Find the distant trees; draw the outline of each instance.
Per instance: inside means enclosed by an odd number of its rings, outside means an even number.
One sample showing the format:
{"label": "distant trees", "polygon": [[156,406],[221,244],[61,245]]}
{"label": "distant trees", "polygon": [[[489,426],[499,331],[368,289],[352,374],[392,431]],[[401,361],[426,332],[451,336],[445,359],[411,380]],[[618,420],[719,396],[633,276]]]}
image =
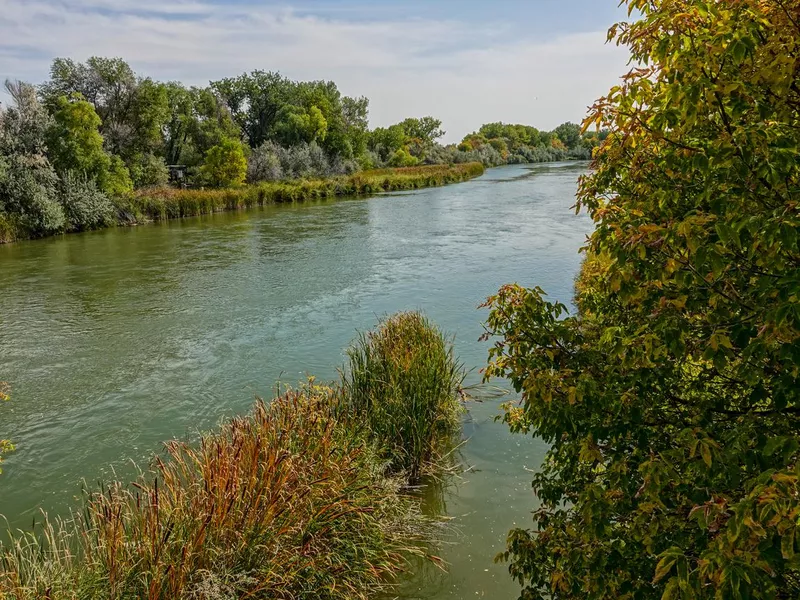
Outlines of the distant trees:
{"label": "distant trees", "polygon": [[84,62],[59,57],[52,62],[49,80],[37,86],[19,82],[7,82],[13,105],[0,108],[0,239],[11,239],[18,230],[26,237],[62,231],[88,229],[113,221],[115,199],[138,188],[167,185],[170,164],[186,167],[187,185],[221,187],[253,182],[303,178],[323,178],[371,168],[480,162],[486,166],[586,157],[602,138],[582,136],[575,125],[566,124],[550,135],[524,125],[488,124],[456,146],[438,143],[445,133],[441,120],[431,116],[407,118],[395,124],[370,130],[368,124],[369,99],[343,96],[333,81],[295,82],[275,72],[258,70],[212,82],[206,87],[187,87],[178,82],[160,82],[140,76],[121,58],[92,57]]}
{"label": "distant trees", "polygon": [[247,163],[242,144],[235,140],[225,139],[220,144],[209,149],[204,163],[200,171],[202,179],[213,187],[228,187],[240,185],[244,182],[247,171]]}
{"label": "distant trees", "polygon": [[580,125],[572,123],[564,123],[551,132],[544,132],[530,126],[497,122],[483,125],[478,131],[466,136],[457,148],[464,152],[480,151],[488,145],[492,147],[500,157],[501,163],[531,163],[575,159],[587,160],[591,157],[592,149],[597,146],[598,134],[593,132],[582,133]]}
{"label": "distant trees", "polygon": [[57,172],[62,175],[71,172],[81,174],[94,181],[101,190],[110,194],[118,195],[133,190],[133,185],[128,171],[119,157],[105,151],[103,145],[104,140],[99,130],[102,122],[93,106],[79,94],[75,94],[71,97],[60,96],[53,102],[52,109],[53,122],[47,133],[48,155]]}

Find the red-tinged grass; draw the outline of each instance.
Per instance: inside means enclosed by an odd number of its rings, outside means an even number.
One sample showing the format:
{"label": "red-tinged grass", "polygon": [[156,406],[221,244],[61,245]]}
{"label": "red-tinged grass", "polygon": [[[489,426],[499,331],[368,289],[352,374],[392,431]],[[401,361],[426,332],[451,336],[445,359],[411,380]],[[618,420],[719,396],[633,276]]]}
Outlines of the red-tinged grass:
{"label": "red-tinged grass", "polygon": [[443,464],[460,429],[463,370],[454,357],[451,341],[419,313],[401,313],[382,321],[374,332],[360,336],[349,352],[350,364],[337,387],[309,385],[284,393],[267,404],[259,400],[250,415],[230,420],[217,431],[203,436],[197,444],[171,441],[149,471],[131,485],[116,483],[88,496],[84,510],[67,520],[45,520],[40,532],[13,534],[11,544],[0,550],[0,600],[232,600],[240,598],[291,600],[365,600],[391,586],[397,575],[417,559],[440,560],[425,553],[433,522],[421,515],[419,500],[403,492],[409,484]]}
{"label": "red-tinged grass", "polygon": [[151,472],[129,488],[118,484],[90,497],[82,517],[46,526],[44,540],[22,536],[5,554],[0,572],[0,597],[19,599],[130,599],[169,600],[202,598],[321,599],[366,599],[387,585],[406,566],[408,557],[422,553],[418,542],[425,524],[415,501],[399,492],[400,481],[386,478],[371,448],[336,407],[340,400],[333,389],[316,386],[289,392],[267,404],[259,401],[251,415],[229,421],[219,432],[204,436],[198,446],[172,441]]}

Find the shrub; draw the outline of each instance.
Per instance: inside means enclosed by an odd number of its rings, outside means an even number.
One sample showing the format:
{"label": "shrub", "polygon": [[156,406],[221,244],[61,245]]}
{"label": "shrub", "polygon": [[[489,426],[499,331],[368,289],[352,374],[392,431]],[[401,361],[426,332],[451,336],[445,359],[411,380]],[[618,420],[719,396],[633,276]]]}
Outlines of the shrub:
{"label": "shrub", "polygon": [[266,142],[252,152],[248,159],[247,182],[254,183],[265,181],[275,181],[280,180],[283,176],[283,171],[279,154],[279,147],[272,142]]}
{"label": "shrub", "polygon": [[369,436],[394,471],[406,471],[412,479],[418,478],[426,469],[442,458],[442,453],[459,429],[462,410],[461,387],[466,372],[454,357],[452,342],[420,313],[399,313],[382,321],[375,331],[362,334],[347,353],[349,361],[342,373],[343,388],[347,409],[364,421]]}
{"label": "shrub", "polygon": [[388,162],[387,165],[391,167],[409,167],[419,164],[419,159],[413,156],[407,151],[402,148],[396,151],[391,157]]}
{"label": "shrub", "polygon": [[130,167],[130,176],[134,187],[136,188],[166,185],[169,181],[169,170],[163,158],[154,155],[146,152],[135,157]]}
{"label": "shrub", "polygon": [[227,139],[209,149],[205,157],[205,161],[200,170],[201,179],[213,187],[227,187],[240,185],[244,182],[247,172],[247,162],[242,143],[237,140]]}
{"label": "shrub", "polygon": [[66,223],[62,205],[56,200],[58,178],[45,157],[17,154],[5,159],[0,155],[0,209],[14,217],[15,224],[29,235],[36,236],[54,233],[63,229]]}
{"label": "shrub", "polygon": [[152,472],[129,487],[116,484],[89,497],[84,513],[70,522],[47,524],[43,542],[32,535],[17,538],[0,562],[0,598],[74,600],[81,598],[175,600],[206,598],[209,592],[232,598],[258,598],[354,600],[371,598],[405,566],[407,556],[424,554],[415,541],[421,539],[426,523],[413,500],[398,493],[399,481],[385,478],[373,452],[338,408],[338,394],[330,388],[309,386],[299,391],[289,391],[268,404],[259,401],[251,415],[229,421],[217,433],[205,435],[197,446],[173,441],[166,446],[166,456],[156,459]]}
{"label": "shrub", "polygon": [[106,195],[98,189],[94,181],[84,176],[70,172],[66,172],[61,181],[59,199],[63,207],[67,223],[67,231],[78,231],[94,229],[110,225],[114,222],[116,211],[114,206]]}

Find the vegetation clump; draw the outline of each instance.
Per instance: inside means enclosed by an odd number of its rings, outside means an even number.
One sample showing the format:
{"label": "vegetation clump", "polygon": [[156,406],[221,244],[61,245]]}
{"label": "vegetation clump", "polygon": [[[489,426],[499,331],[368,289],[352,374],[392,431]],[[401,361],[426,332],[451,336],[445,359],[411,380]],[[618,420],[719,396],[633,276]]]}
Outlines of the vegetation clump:
{"label": "vegetation clump", "polygon": [[349,360],[347,368],[342,374],[344,396],[348,412],[362,419],[369,435],[393,471],[407,472],[412,479],[417,479],[426,469],[440,464],[444,452],[451,449],[450,442],[460,429],[463,406],[461,399],[464,370],[455,358],[451,342],[421,313],[411,312],[398,314],[382,321],[376,330],[361,334],[356,343],[347,352]]}
{"label": "vegetation clump", "polygon": [[[461,379],[444,336],[419,315],[399,315],[384,322],[376,333],[398,374],[404,369],[414,380],[405,403],[398,394],[400,382],[385,390],[383,402],[377,390],[370,390],[371,407],[350,399],[348,385],[320,386],[311,381],[300,389],[287,391],[267,404],[259,400],[251,414],[228,421],[218,431],[203,435],[198,443],[170,442],[149,471],[131,485],[115,483],[88,496],[84,510],[67,521],[46,521],[42,532],[16,535],[9,546],[0,549],[0,596],[23,600],[134,599],[165,600],[227,598],[365,600],[388,587],[413,557],[425,557],[424,542],[430,541],[432,520],[422,516],[418,501],[402,490],[409,482],[409,470],[387,467],[388,456],[414,456],[420,471],[436,454],[430,446],[445,428],[452,433],[458,424],[457,382]],[[424,434],[414,428],[392,431],[379,427],[390,405],[394,423],[413,422],[421,405],[435,428]],[[417,457],[417,443],[424,438],[427,448]]]}
{"label": "vegetation clump", "polygon": [[596,154],[594,169],[581,183],[578,202],[596,222],[577,289],[577,315],[546,299],[542,290],[505,286],[490,302],[489,333],[498,335],[487,374],[508,377],[522,394],[522,404],[510,407],[504,417],[513,430],[532,433],[552,445],[533,486],[541,503],[535,514],[536,530],[512,530],[504,557],[523,588],[522,598],[555,600],[621,598],[642,600],[793,599],[800,596],[800,329],[798,228],[800,113],[798,18],[800,3],[794,0],[631,0],[626,4],[642,18],[613,28],[610,35],[631,48],[636,69],[594,107],[587,121],[611,132]]}
{"label": "vegetation clump", "polygon": [[359,172],[349,176],[318,180],[262,183],[227,189],[182,190],[166,187],[146,189],[115,200],[122,219],[127,223],[154,221],[281,203],[299,202],[314,199],[371,194],[382,192],[408,190],[442,185],[464,181],[481,175],[485,170],[479,162],[462,165],[439,165],[400,169],[388,169]]}

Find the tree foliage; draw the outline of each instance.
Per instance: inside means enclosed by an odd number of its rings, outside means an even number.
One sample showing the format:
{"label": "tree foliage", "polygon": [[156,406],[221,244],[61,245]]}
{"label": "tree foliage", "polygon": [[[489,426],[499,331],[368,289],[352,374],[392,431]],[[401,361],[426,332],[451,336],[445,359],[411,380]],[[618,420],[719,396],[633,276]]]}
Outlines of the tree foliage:
{"label": "tree foliage", "polygon": [[[139,75],[121,58],[91,57],[84,62],[58,57],[52,63],[49,80],[36,87],[22,82],[8,83],[13,106],[0,110],[0,241],[92,228],[108,222],[109,204],[119,207],[115,214],[124,219],[130,190],[169,185],[171,166],[177,167],[182,187],[238,185],[242,182],[241,157],[247,161],[246,178],[249,182],[332,177],[374,168],[481,162],[483,166],[587,158],[600,139],[583,136],[576,148],[563,146],[556,136],[522,125],[489,124],[468,138],[458,147],[438,142],[445,133],[441,120],[434,117],[408,118],[386,128],[369,129],[369,99],[344,96],[333,81],[293,81],[275,72],[259,70],[209,83],[208,87],[187,87],[178,82],[161,82]],[[231,165],[221,165],[223,156],[234,157]],[[78,200],[81,187],[86,189],[85,203]]]}
{"label": "tree foliage", "polygon": [[535,512],[536,530],[512,530],[505,556],[527,599],[794,599],[800,595],[799,521],[800,513],[800,252],[798,246],[800,166],[798,162],[800,97],[798,78],[800,4],[795,0],[629,0],[629,9],[642,15],[639,20],[613,28],[609,35],[630,47],[636,68],[593,108],[587,121],[612,131],[597,153],[593,172],[581,183],[578,206],[587,210],[596,223],[577,290],[577,315],[546,299],[542,290],[507,286],[490,300],[489,334],[499,334],[487,375],[508,376],[522,395],[522,404],[509,407],[504,418],[514,431],[531,432],[552,445],[533,486],[542,506]]}
{"label": "tree foliage", "polygon": [[503,163],[528,163],[545,162],[574,159],[589,159],[593,148],[597,145],[594,140],[599,136],[596,132],[582,132],[581,126],[571,123],[564,123],[551,132],[542,131],[530,126],[497,122],[483,125],[479,130],[464,137],[458,148],[466,153],[482,149],[487,145],[493,147],[500,155]]}
{"label": "tree foliage", "polygon": [[11,215],[18,225],[36,235],[49,233],[59,230],[65,223],[63,210],[56,198],[58,178],[46,155],[46,133],[52,125],[52,120],[38,100],[33,87],[25,83],[6,81],[5,86],[14,103],[12,107],[0,111],[0,213]]}
{"label": "tree foliage", "polygon": [[55,101],[53,112],[53,124],[48,133],[47,139],[49,157],[58,172],[63,173],[73,171],[94,180],[100,189],[110,194],[121,194],[131,190],[133,186],[129,172],[118,156],[108,154],[103,147],[103,138],[99,131],[101,120],[92,105],[86,101],[79,94],[69,98],[62,96]]}
{"label": "tree foliage", "polygon": [[215,187],[227,187],[240,185],[244,182],[247,172],[247,162],[241,142],[233,140],[223,140],[220,144],[209,149],[204,163],[201,169],[201,174],[208,184]]}

